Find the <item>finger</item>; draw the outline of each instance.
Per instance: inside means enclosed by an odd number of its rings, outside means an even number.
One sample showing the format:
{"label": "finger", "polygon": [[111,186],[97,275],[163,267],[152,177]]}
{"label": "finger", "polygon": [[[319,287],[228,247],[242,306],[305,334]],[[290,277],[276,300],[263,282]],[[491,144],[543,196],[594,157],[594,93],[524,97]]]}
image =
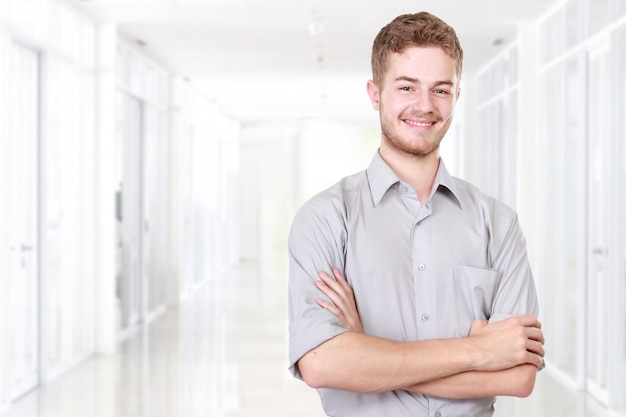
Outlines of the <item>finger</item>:
{"label": "finger", "polygon": [[353,310],[356,310],[356,302],[353,289],[346,279],[337,268],[333,268],[333,273],[336,279],[336,281],[342,289],[342,291],[340,294],[343,298],[345,303],[349,305]]}
{"label": "finger", "polygon": [[543,333],[540,329],[534,328],[528,328],[527,331],[527,337],[532,340],[536,341],[542,344],[542,346],[545,342],[545,341]]}
{"label": "finger", "polygon": [[543,334],[540,329],[531,328],[527,328],[526,331],[526,338],[527,336],[526,346],[528,351],[531,351],[543,356],[544,352],[543,343]]}
{"label": "finger", "polygon": [[333,268],[333,276],[334,274],[336,280],[344,289],[348,289],[351,290],[351,288],[346,279],[337,268]]}
{"label": "finger", "polygon": [[329,286],[327,283],[320,281],[315,282],[316,287],[326,295],[334,304],[340,312],[350,311],[346,306],[346,299],[342,293],[341,289],[337,287],[337,283],[329,277],[329,279],[332,281]]}
{"label": "finger", "polygon": [[339,309],[337,309],[335,305],[323,299],[316,299],[315,302],[323,308],[326,309],[336,316],[343,322],[345,318]]}
{"label": "finger", "polygon": [[523,326],[528,327],[530,327],[541,328],[541,324],[540,322],[535,315],[524,315],[517,317],[517,318]]}
{"label": "finger", "polygon": [[545,355],[545,351],[543,345],[539,342],[531,340],[527,340],[526,347],[527,351],[532,352],[543,357]]}
{"label": "finger", "polygon": [[338,282],[344,282],[346,281],[345,278],[339,270],[340,269],[335,268],[332,268],[333,274],[335,278]]}
{"label": "finger", "polygon": [[318,276],[319,276],[321,280],[327,283],[333,282],[334,280],[330,275],[323,271],[319,271],[321,272],[318,272]]}
{"label": "finger", "polygon": [[322,281],[316,281],[315,284],[318,289],[334,302],[340,298],[336,293],[333,288],[332,288]]}
{"label": "finger", "polygon": [[531,353],[529,353],[529,355],[527,357],[527,363],[536,366],[538,369],[541,368],[543,363],[540,357],[535,354]]}
{"label": "finger", "polygon": [[336,292],[340,294],[343,293],[343,289],[339,282],[335,279],[326,273],[324,272],[320,272],[319,275],[323,282],[330,287]]}

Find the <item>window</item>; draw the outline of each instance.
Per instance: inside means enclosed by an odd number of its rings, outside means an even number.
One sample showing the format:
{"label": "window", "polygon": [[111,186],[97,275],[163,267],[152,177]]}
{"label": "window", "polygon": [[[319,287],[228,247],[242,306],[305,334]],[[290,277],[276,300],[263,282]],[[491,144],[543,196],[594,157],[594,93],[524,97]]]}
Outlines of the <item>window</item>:
{"label": "window", "polygon": [[479,100],[478,107],[478,115],[482,129],[480,135],[484,140],[480,184],[484,191],[502,200],[511,206],[515,206],[517,202],[517,167],[518,125],[517,121],[518,113],[518,49],[517,45],[512,45],[481,71],[477,78],[477,83]]}
{"label": "window", "polygon": [[581,34],[580,11],[580,0],[572,0],[566,5],[564,13],[565,13],[565,46],[566,50],[578,45],[582,38]]}
{"label": "window", "polygon": [[543,22],[540,27],[541,35],[541,62],[544,64],[558,56],[562,53],[562,16],[561,12],[555,13]]}
{"label": "window", "polygon": [[[29,252],[39,250],[33,267],[38,270],[40,286],[36,288],[35,306],[29,306],[14,296],[15,308],[28,326],[28,332],[37,343],[38,370],[34,380],[47,382],[93,352],[94,248],[93,242],[94,208],[94,104],[93,89],[94,23],[64,3],[56,0],[0,0],[0,18],[8,33],[0,41],[0,59],[3,63],[0,73],[0,89],[5,92],[4,86],[19,86],[24,92],[9,108],[19,113],[8,123],[0,122],[0,138],[33,136],[29,134],[10,135],[10,130],[19,125],[27,126],[38,135],[36,150],[28,151],[36,161],[25,178],[36,178],[37,198],[30,203],[23,204],[22,212],[34,214],[38,232],[37,246],[25,245],[24,249]],[[27,55],[44,65],[24,66],[24,54],[15,52],[24,41],[34,49]],[[0,165],[1,178],[16,178],[8,170],[11,164]],[[3,325],[2,330],[9,340],[22,339],[9,331]],[[6,386],[0,386],[0,402],[7,399]],[[7,352],[0,349],[0,362],[7,363]],[[39,323],[28,318],[33,311],[38,311]],[[16,218],[4,212],[0,222]],[[26,110],[26,100],[30,100],[28,107],[37,111],[17,110],[19,105]],[[34,81],[25,86],[25,76]],[[9,44],[13,48],[15,53],[7,53]],[[27,158],[19,166],[27,167]],[[24,346],[23,352],[33,352]],[[80,44],[81,54],[76,53]],[[1,111],[6,118],[8,111]]]}
{"label": "window", "polygon": [[[540,184],[542,205],[539,243],[541,247],[540,277],[543,293],[544,328],[550,339],[550,362],[556,368],[554,372],[572,381],[592,395],[603,405],[616,409],[624,407],[623,391],[626,356],[624,321],[626,317],[624,305],[626,273],[626,226],[622,215],[626,199],[623,188],[626,133],[624,129],[625,75],[625,28],[618,32],[609,26],[611,10],[620,11],[618,3],[605,0],[572,0],[543,21],[540,42],[544,46],[539,74],[541,81],[541,133],[542,175]],[[560,15],[564,18],[564,39],[554,26],[558,25]]]}
{"label": "window", "polygon": [[598,32],[607,26],[610,21],[610,0],[588,0],[588,24],[590,35],[592,35]]}

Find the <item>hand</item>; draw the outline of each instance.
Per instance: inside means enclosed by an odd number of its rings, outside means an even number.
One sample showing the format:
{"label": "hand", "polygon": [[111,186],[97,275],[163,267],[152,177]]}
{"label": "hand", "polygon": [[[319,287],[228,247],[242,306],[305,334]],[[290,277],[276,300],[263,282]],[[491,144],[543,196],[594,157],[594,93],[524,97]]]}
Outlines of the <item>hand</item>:
{"label": "hand", "polygon": [[479,344],[479,348],[486,356],[486,361],[479,370],[501,370],[524,364],[532,364],[540,368],[542,364],[542,357],[546,354],[543,347],[544,338],[540,323],[534,315],[526,315],[512,318],[496,323],[490,324],[485,320],[477,320],[472,323],[469,337],[474,338]]}
{"label": "hand", "polygon": [[328,310],[339,318],[344,328],[351,331],[363,334],[363,330],[359,315],[353,290],[338,269],[333,268],[334,279],[324,272],[319,272],[320,281],[316,281],[316,287],[332,300],[333,304],[323,299],[316,299],[316,302],[322,307]]}

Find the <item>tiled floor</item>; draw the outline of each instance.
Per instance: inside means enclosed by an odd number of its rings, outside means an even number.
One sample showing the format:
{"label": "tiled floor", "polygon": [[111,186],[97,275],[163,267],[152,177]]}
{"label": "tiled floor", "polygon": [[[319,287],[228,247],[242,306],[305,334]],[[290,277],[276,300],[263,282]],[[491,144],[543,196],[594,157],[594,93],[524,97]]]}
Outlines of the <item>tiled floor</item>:
{"label": "tiled floor", "polygon": [[[203,287],[177,309],[170,309],[147,328],[124,341],[117,355],[95,356],[56,381],[33,392],[14,404],[3,417],[306,417],[324,417],[316,392],[290,377],[287,368],[286,272],[284,265],[264,267],[255,264],[240,266]],[[534,394],[528,399],[498,399],[497,417],[592,417],[609,416],[608,412],[576,392],[561,388],[545,371],[540,375]]]}

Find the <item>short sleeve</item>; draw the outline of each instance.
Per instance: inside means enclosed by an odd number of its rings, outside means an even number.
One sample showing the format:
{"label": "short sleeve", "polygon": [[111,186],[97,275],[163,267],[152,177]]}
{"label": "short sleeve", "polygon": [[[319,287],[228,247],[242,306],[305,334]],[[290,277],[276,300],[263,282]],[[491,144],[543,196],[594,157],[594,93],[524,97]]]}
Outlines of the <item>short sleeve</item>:
{"label": "short sleeve", "polygon": [[491,268],[499,272],[501,276],[492,307],[492,314],[489,322],[497,322],[515,316],[530,314],[538,315],[538,302],[534,280],[527,254],[526,243],[515,212],[506,206],[501,206],[494,214],[494,226],[490,248]]}
{"label": "short sleeve", "polygon": [[301,378],[296,362],[306,353],[328,340],[347,331],[342,325],[339,319],[327,310],[320,307],[315,300],[324,296],[315,285],[320,270],[330,274],[333,267],[344,270],[344,251],[345,229],[340,211],[331,206],[327,208],[305,206],[297,214],[292,224],[289,237],[289,344],[289,370],[295,377]]}

